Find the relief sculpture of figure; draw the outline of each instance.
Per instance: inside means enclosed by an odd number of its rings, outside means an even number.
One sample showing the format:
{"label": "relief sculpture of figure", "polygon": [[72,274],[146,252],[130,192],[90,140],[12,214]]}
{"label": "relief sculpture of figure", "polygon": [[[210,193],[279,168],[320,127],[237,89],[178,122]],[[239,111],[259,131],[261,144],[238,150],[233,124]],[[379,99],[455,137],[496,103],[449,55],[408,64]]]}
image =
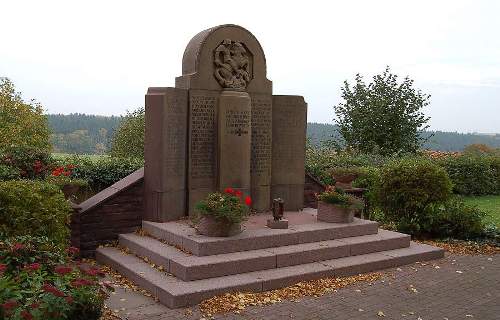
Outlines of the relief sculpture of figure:
{"label": "relief sculpture of figure", "polygon": [[235,90],[244,90],[251,78],[250,71],[250,65],[247,52],[245,48],[241,43],[226,39],[216,48],[214,56],[214,61],[216,68],[214,74],[219,83],[223,88],[227,88]]}

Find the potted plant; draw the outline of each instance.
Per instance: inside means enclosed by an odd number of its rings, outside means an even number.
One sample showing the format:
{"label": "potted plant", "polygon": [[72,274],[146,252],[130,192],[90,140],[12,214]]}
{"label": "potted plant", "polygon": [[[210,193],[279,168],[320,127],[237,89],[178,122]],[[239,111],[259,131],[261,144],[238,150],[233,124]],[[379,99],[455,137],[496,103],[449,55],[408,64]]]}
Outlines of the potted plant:
{"label": "potted plant", "polygon": [[332,223],[349,223],[353,221],[354,213],[358,210],[362,208],[363,204],[361,200],[351,195],[346,193],[341,189],[336,188],[332,186],[328,186],[325,191],[317,196],[318,201],[317,220]]}
{"label": "potted plant", "polygon": [[71,165],[57,167],[52,171],[51,175],[47,177],[47,181],[60,187],[61,191],[63,192],[66,199],[74,198],[80,189],[88,186],[88,182],[86,180],[74,178],[72,176],[74,166],[70,164]]}
{"label": "potted plant", "polygon": [[346,189],[352,188],[352,182],[358,178],[358,177],[364,173],[364,168],[360,167],[335,167],[330,170],[330,173],[336,183],[335,184],[336,186],[341,188]]}
{"label": "potted plant", "polygon": [[195,218],[195,227],[198,233],[203,235],[215,237],[226,237],[235,235],[241,233],[241,222],[245,220],[250,210],[251,200],[249,196],[243,197],[242,192],[231,188],[226,188],[223,193],[217,192],[211,193],[203,200],[197,203],[196,208],[198,214]]}

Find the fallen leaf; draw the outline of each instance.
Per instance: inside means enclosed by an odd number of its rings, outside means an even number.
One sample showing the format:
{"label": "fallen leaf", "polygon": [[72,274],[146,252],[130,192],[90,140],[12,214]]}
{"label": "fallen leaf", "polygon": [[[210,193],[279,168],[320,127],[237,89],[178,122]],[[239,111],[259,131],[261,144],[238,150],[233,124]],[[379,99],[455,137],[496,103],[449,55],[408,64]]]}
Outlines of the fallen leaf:
{"label": "fallen leaf", "polygon": [[385,316],[384,312],[380,311],[378,311],[377,315],[380,317],[385,317]]}

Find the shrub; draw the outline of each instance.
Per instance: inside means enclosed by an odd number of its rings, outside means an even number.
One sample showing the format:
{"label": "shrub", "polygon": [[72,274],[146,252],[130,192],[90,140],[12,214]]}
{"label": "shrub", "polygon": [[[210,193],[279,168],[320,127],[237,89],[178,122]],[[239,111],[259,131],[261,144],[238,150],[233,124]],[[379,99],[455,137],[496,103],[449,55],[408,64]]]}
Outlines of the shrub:
{"label": "shrub", "polygon": [[61,166],[69,164],[74,165],[74,168],[71,177],[75,179],[82,179],[87,181],[89,186],[94,192],[98,192],[106,188],[135,171],[143,166],[144,162],[142,159],[129,158],[101,157],[95,160],[85,156],[75,156],[57,161]]}
{"label": "shrub", "polygon": [[48,151],[51,149],[49,138],[50,133],[47,118],[43,113],[43,106],[39,103],[33,100],[29,101],[24,101],[20,93],[16,91],[14,84],[7,78],[0,77],[0,149],[6,147],[14,146],[36,147]]}
{"label": "shrub", "polygon": [[0,181],[13,180],[18,179],[20,178],[20,174],[19,170],[10,166],[5,165],[0,163]]}
{"label": "shrub", "polygon": [[248,195],[243,199],[243,195],[240,191],[236,191],[231,188],[226,188],[225,193],[214,192],[216,193],[210,193],[207,197],[196,204],[196,209],[199,214],[212,216],[217,220],[222,220],[231,223],[241,223],[246,217],[248,215],[251,204],[251,199]]}
{"label": "shrub", "polygon": [[328,186],[325,191],[317,195],[318,200],[327,203],[346,208],[361,209],[363,206],[361,200],[353,196],[354,195],[347,194],[341,189],[330,186]]}
{"label": "shrub", "polygon": [[382,210],[387,219],[395,223],[398,229],[404,232],[408,232],[415,235],[419,234],[423,222],[427,220],[428,210],[429,206],[437,205],[445,202],[450,198],[452,185],[450,180],[445,170],[427,159],[421,158],[403,158],[403,159],[392,162],[382,167],[380,179],[376,187],[376,200],[377,204]]}
{"label": "shrub", "polygon": [[104,289],[104,283],[98,281],[98,276],[104,276],[102,271],[94,267],[88,267],[79,263],[72,263],[70,258],[74,257],[75,247],[65,250],[45,237],[35,237],[25,236],[3,239],[0,243],[0,319],[38,319],[42,320],[71,319],[99,319],[108,293]]}
{"label": "shrub", "polygon": [[496,156],[478,156],[463,155],[456,157],[446,157],[436,161],[446,170],[453,183],[453,191],[458,194],[463,195],[477,195],[500,194],[500,157]]}
{"label": "shrub", "polygon": [[0,182],[0,232],[7,236],[29,235],[38,236],[45,236],[57,243],[62,244],[66,242],[69,233],[67,225],[70,214],[70,208],[62,193],[57,186],[41,181],[35,181],[19,180],[17,181],[6,181]]}
{"label": "shrub", "polygon": [[453,198],[443,204],[428,207],[427,222],[423,223],[421,232],[433,237],[444,238],[451,237],[459,239],[471,239],[483,236],[485,227],[483,219],[486,214],[476,207],[466,205],[460,198]]}
{"label": "shrub", "polygon": [[0,150],[0,164],[11,167],[13,169],[18,171],[21,177],[29,179],[44,178],[49,172],[53,162],[51,155],[47,150],[37,148],[21,146],[10,146],[12,147],[7,147]]}
{"label": "shrub", "polygon": [[309,146],[306,151],[306,161],[305,163],[306,171],[319,179],[326,185],[334,185],[335,182],[329,171],[334,168],[370,167],[379,167],[393,158],[372,154],[364,154],[345,151],[339,152],[329,148],[317,148]]}
{"label": "shrub", "polygon": [[132,112],[127,112],[127,114],[120,124],[113,138],[111,151],[111,155],[117,157],[131,157],[144,158],[144,149],[145,127],[145,110],[143,106]]}

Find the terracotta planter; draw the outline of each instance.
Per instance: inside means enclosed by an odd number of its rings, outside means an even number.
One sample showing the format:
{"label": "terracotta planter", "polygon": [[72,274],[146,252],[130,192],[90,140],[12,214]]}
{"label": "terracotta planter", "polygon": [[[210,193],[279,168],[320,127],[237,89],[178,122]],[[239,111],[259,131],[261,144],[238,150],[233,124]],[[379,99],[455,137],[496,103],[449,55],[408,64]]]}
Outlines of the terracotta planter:
{"label": "terracotta planter", "polygon": [[335,180],[337,188],[338,187],[344,189],[351,188],[352,186],[352,182],[360,175],[356,173],[347,173],[345,174],[334,174],[332,175]]}
{"label": "terracotta planter", "polygon": [[318,221],[333,223],[352,223],[356,209],[342,207],[332,204],[326,203],[322,201],[318,201],[317,218]]}
{"label": "terracotta planter", "polygon": [[236,235],[242,232],[241,225],[240,223],[230,223],[226,221],[218,221],[213,217],[208,215],[204,215],[199,221],[195,228],[199,234],[208,236],[213,237],[228,237]]}
{"label": "terracotta planter", "polygon": [[73,196],[79,191],[80,187],[79,185],[71,184],[66,184],[62,186],[62,191],[66,199],[70,199]]}

